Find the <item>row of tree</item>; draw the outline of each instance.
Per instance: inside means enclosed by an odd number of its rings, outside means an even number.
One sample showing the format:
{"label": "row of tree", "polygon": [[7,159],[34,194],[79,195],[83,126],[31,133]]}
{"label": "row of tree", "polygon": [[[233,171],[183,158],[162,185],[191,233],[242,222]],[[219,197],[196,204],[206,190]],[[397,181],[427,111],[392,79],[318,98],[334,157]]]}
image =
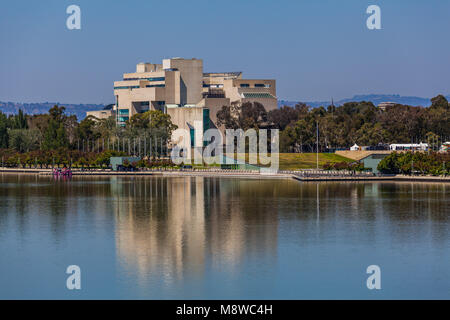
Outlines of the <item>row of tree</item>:
{"label": "row of tree", "polygon": [[[86,152],[75,150],[71,150],[64,148],[46,151],[38,150],[23,153],[17,152],[13,152],[9,149],[0,149],[0,166],[12,168],[53,168],[58,167],[95,168],[106,168],[110,166],[110,161],[111,157],[126,156],[125,152],[109,150],[101,152]],[[125,163],[125,166],[145,168],[162,167],[171,167],[175,166],[170,160],[153,158],[143,159],[136,163]]]}
{"label": "row of tree", "polygon": [[79,123],[75,115],[65,115],[65,108],[61,106],[55,106],[49,110],[48,114],[26,115],[19,109],[19,114],[7,116],[0,112],[0,149],[10,149],[22,153],[38,150],[45,151],[63,149],[83,151],[87,152],[92,151],[100,152],[109,149],[120,151],[130,151],[132,143],[138,141],[152,148],[154,152],[161,152],[167,144],[172,132],[177,127],[170,121],[170,116],[159,111],[149,111],[145,113],[135,115],[122,127],[117,126],[114,117],[106,119],[97,119],[93,117],[87,117]]}
{"label": "row of tree", "polygon": [[[431,107],[426,108],[401,105],[391,106],[382,111],[370,102],[350,102],[338,107],[331,105],[327,107],[311,108],[301,102],[294,107],[287,106],[267,112],[262,104],[256,103],[245,103],[240,106],[225,106],[218,112],[216,125],[234,129],[268,129],[275,128],[280,130],[280,152],[312,152],[316,151],[317,128],[319,128],[319,150],[347,148],[354,144],[374,146],[387,143],[406,143],[424,141],[436,146],[444,139],[450,136],[450,105],[444,96],[440,95],[431,100]],[[146,146],[150,142],[153,148],[160,147],[159,153],[167,145],[172,133],[177,127],[172,123],[169,115],[156,110],[132,116],[124,127],[117,126],[114,117],[106,119],[96,119],[90,116],[78,123],[76,116],[65,114],[65,107],[55,106],[46,114],[26,115],[20,110],[18,114],[7,116],[0,112],[0,149],[10,149],[22,153],[37,150],[47,151],[63,148],[70,150],[89,151],[95,150],[99,152],[109,149],[127,151],[126,143],[130,152],[132,142],[138,141]]]}
{"label": "row of tree", "polygon": [[293,107],[286,106],[267,112],[261,104],[255,103],[246,103],[241,106],[225,106],[217,114],[217,124],[230,128],[254,129],[271,128],[276,128],[280,130],[280,151],[285,152],[312,152],[316,150],[317,126],[319,130],[319,150],[330,149],[348,148],[354,144],[365,146],[376,146],[380,144],[420,142],[427,142],[437,146],[439,142],[450,137],[450,105],[444,96],[440,95],[430,100],[432,104],[428,108],[403,105],[390,106],[383,110],[379,109],[370,102],[351,102],[338,106],[331,105],[327,107],[311,108],[304,104],[300,103]]}
{"label": "row of tree", "polygon": [[400,153],[394,152],[380,161],[377,169],[383,173],[392,174],[429,174],[438,176],[441,175],[446,175],[450,174],[450,154],[415,152],[408,152]]}

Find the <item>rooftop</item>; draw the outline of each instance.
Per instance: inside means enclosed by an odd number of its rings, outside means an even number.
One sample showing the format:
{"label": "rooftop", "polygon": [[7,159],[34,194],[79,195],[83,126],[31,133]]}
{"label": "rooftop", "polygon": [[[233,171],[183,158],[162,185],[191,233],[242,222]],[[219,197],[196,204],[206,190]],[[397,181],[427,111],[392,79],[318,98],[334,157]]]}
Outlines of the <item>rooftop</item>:
{"label": "rooftop", "polygon": [[203,73],[203,76],[206,77],[238,77],[243,73],[241,72],[215,72],[213,73]]}

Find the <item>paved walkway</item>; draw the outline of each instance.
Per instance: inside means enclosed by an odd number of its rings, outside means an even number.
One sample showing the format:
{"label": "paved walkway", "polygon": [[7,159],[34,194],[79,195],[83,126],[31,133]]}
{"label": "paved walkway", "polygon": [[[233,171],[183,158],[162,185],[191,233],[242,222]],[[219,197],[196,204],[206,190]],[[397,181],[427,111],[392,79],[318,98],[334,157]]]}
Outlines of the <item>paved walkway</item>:
{"label": "paved walkway", "polygon": [[[88,170],[84,171],[78,170],[73,170],[73,176],[165,176],[173,176],[171,177],[188,176],[219,177],[247,177],[263,179],[280,178],[292,178],[297,180],[306,182],[333,181],[404,181],[427,182],[450,182],[450,176],[445,177],[425,176],[408,176],[404,175],[390,176],[375,176],[362,174],[354,175],[344,174],[346,175],[339,175],[335,173],[329,174],[323,171],[317,172],[309,170],[293,172],[284,171],[277,173],[264,174],[257,171],[245,170],[240,170],[200,169],[198,170],[156,170],[129,172],[117,172],[109,170]],[[0,173],[25,174],[53,175],[52,169],[4,168],[0,168]]]}

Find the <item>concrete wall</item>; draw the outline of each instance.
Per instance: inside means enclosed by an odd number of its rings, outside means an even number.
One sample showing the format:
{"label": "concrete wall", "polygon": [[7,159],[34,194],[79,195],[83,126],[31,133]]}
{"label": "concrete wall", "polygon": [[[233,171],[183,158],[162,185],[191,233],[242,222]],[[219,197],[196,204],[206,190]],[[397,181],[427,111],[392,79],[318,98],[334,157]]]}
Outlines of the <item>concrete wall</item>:
{"label": "concrete wall", "polygon": [[94,116],[95,118],[102,119],[106,119],[113,115],[112,110],[101,110],[97,111],[90,111],[86,112],[86,116]]}
{"label": "concrete wall", "polygon": [[189,130],[191,128],[188,126],[188,122],[192,126],[194,126],[195,121],[199,121],[203,122],[203,108],[199,107],[181,107],[177,108],[167,108],[167,114],[171,116],[171,121],[178,126],[178,128]]}
{"label": "concrete wall", "polygon": [[371,171],[376,174],[380,173],[379,172],[377,168],[379,163],[387,156],[389,155],[387,154],[371,154],[371,155],[361,160],[364,165],[365,168],[369,168],[373,170]]}
{"label": "concrete wall", "polygon": [[165,59],[163,62],[164,67],[175,68],[179,70],[181,78],[180,81],[180,96],[181,104],[197,104],[202,98],[203,69],[203,60],[197,59],[186,59],[177,58],[173,59]]}
{"label": "concrete wall", "polygon": [[358,161],[372,154],[384,154],[389,155],[392,151],[387,150],[379,151],[353,151],[345,150],[343,151],[336,151],[335,153],[344,157],[354,160]]}

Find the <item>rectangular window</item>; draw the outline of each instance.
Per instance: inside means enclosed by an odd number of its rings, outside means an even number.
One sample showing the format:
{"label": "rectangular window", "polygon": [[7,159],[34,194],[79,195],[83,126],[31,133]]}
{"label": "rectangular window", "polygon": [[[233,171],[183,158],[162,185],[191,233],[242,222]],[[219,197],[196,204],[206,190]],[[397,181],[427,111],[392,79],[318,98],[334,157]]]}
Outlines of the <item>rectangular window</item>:
{"label": "rectangular window", "polygon": [[[210,127],[210,110],[208,109],[203,109],[203,133],[205,133]],[[204,148],[205,147],[211,142],[209,141],[204,141],[203,144]]]}
{"label": "rectangular window", "polygon": [[138,86],[117,86],[119,87],[114,87],[114,90],[127,89],[135,89],[140,87]]}
{"label": "rectangular window", "polygon": [[128,115],[129,113],[129,109],[119,109],[119,115]]}
{"label": "rectangular window", "polygon": [[157,77],[153,78],[146,78],[146,80],[151,81],[165,81],[165,77]]}
{"label": "rectangular window", "polygon": [[209,129],[210,115],[210,110],[208,109],[203,109],[203,132],[207,131]]}
{"label": "rectangular window", "polygon": [[133,81],[140,80],[157,81],[165,81],[165,77],[154,77],[150,78],[124,78],[123,81]]}
{"label": "rectangular window", "polygon": [[240,85],[241,88],[247,88],[251,86],[248,84],[243,83],[241,84]]}
{"label": "rectangular window", "polygon": [[191,146],[192,147],[194,147],[195,143],[195,129],[191,128],[190,130]]}

